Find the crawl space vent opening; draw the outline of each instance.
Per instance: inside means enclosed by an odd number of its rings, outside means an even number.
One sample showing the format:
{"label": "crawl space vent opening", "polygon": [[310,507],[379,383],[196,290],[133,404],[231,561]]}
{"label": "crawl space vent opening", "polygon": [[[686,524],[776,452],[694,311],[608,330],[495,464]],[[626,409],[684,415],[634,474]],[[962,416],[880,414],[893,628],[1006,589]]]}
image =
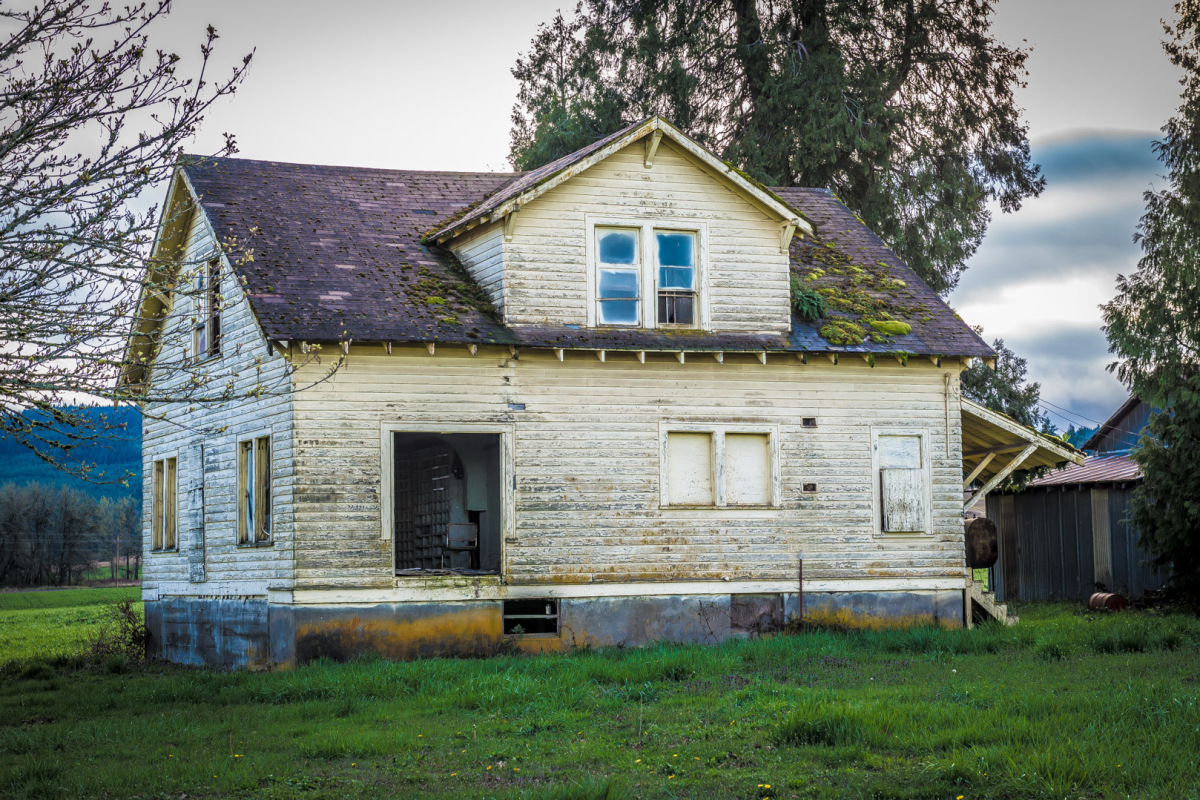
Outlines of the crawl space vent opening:
{"label": "crawl space vent opening", "polygon": [[505,635],[541,634],[555,634],[559,633],[558,622],[558,601],[554,599],[525,599],[503,601],[503,626]]}

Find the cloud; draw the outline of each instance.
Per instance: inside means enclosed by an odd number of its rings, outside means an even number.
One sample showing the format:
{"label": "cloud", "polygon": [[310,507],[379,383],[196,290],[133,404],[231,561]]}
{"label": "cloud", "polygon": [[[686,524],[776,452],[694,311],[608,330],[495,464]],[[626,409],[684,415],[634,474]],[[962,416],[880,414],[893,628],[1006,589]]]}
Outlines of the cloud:
{"label": "cloud", "polygon": [[1051,408],[1060,427],[1084,417],[1103,420],[1125,399],[1125,390],[1105,368],[1110,361],[1099,306],[1114,296],[1116,275],[1134,271],[1141,252],[1131,238],[1144,209],[1144,191],[1163,186],[1162,167],[1152,152],[1153,134],[1087,131],[1034,144],[1033,157],[1042,165],[1048,183],[1045,192],[1012,215],[997,214],[987,236],[949,301],[968,322],[984,326],[986,339],[1001,338],[1029,364],[1029,379],[1040,382],[1045,400],[1078,413],[1074,418]]}

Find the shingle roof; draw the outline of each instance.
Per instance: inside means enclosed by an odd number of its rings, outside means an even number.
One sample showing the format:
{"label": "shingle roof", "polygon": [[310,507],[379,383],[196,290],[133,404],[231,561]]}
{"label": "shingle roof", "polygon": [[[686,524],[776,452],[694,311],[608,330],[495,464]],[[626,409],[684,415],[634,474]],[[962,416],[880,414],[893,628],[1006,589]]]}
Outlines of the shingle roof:
{"label": "shingle roof", "polygon": [[1064,485],[1106,483],[1115,483],[1139,480],[1141,476],[1137,463],[1127,454],[1105,454],[1087,457],[1082,465],[1072,464],[1031,481],[1029,485],[1037,487]]}
{"label": "shingle roof", "polygon": [[[522,182],[529,173],[462,173],[368,169],[221,158],[190,159],[183,169],[218,237],[243,280],[251,305],[267,338],[276,340],[500,343],[547,347],[631,349],[907,353],[954,356],[990,356],[994,352],[900,261],[851,211],[824,190],[784,188],[772,190],[818,225],[819,239],[792,242],[793,271],[813,285],[855,299],[864,291],[884,299],[913,326],[907,335],[853,344],[833,344],[821,335],[821,327],[795,318],[790,336],[537,327],[505,328],[486,296],[448,249],[421,244],[422,234],[441,222],[461,218],[464,210]],[[850,287],[850,268],[870,271],[874,282]],[[252,261],[239,257],[249,249]]]}

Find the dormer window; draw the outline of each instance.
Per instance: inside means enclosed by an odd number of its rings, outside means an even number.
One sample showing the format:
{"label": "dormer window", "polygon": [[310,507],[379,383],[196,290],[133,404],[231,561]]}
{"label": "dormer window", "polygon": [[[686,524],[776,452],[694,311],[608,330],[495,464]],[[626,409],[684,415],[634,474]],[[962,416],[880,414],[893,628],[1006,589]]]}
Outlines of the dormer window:
{"label": "dormer window", "polygon": [[637,326],[641,323],[640,309],[641,303],[641,273],[639,237],[640,230],[634,228],[596,228],[598,275],[597,303],[599,324],[604,325]]}
{"label": "dormer window", "polygon": [[655,234],[658,274],[657,301],[657,322],[661,325],[680,325],[686,327],[695,327],[696,275],[696,234],[692,232],[662,231],[656,229]]}
{"label": "dormer window", "polygon": [[589,325],[649,328],[672,327],[705,328],[702,298],[705,230],[703,223],[658,225],[651,223],[616,220],[590,221],[591,267]]}

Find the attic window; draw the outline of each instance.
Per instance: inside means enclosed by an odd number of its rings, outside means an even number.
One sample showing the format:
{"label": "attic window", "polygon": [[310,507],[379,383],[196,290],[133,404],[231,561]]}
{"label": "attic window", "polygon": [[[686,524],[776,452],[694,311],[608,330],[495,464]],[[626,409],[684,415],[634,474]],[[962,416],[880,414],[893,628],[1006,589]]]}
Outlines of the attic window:
{"label": "attic window", "polygon": [[218,262],[214,259],[199,266],[193,281],[194,326],[193,337],[193,356],[198,360],[217,355],[220,350],[220,276]]}
{"label": "attic window", "polygon": [[633,220],[589,221],[589,325],[650,328],[665,327],[704,328],[703,286],[706,228],[701,222],[694,225],[674,223],[669,227]]}

